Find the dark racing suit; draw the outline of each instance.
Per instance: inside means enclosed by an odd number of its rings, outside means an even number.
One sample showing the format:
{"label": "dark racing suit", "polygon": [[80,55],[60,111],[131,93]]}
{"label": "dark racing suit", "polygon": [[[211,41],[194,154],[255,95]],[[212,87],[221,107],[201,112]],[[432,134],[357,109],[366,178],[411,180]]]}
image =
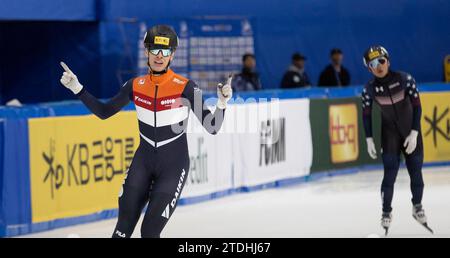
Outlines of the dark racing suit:
{"label": "dark racing suit", "polygon": [[205,107],[202,93],[193,82],[175,73],[169,69],[167,73],[157,76],[150,74],[132,79],[125,83],[118,94],[105,103],[99,101],[83,88],[81,92],[77,94],[80,100],[96,115],[101,119],[105,119],[119,112],[121,108],[128,104],[130,100],[134,101],[137,113],[140,135],[140,143],[129,169],[125,177],[125,181],[119,195],[119,211],[117,224],[112,237],[130,237],[144,207],[148,204],[141,229],[141,237],[159,237],[161,232],[174,211],[188,175],[189,167],[189,160],[187,140],[185,131],[190,110],[192,110],[207,131],[212,134],[216,134],[219,130],[223,121],[225,110],[217,108],[213,114]]}
{"label": "dark racing suit", "polygon": [[[372,137],[372,109],[373,99],[379,106],[381,111],[382,121],[382,131],[381,136],[382,158],[384,166],[384,176],[381,188],[381,192],[383,203],[383,212],[392,212],[391,202],[392,203],[394,185],[399,168],[400,162],[400,154],[402,151],[405,158],[407,168],[411,181],[410,185],[413,197],[412,204],[420,204],[422,200],[424,185],[422,175],[423,153],[423,145],[420,127],[421,109],[420,99],[417,86],[413,77],[407,73],[390,71],[385,78],[375,78],[365,85],[362,95],[363,121],[366,137]],[[417,146],[413,153],[406,155],[403,145],[406,138],[410,133],[412,129],[418,131]]]}

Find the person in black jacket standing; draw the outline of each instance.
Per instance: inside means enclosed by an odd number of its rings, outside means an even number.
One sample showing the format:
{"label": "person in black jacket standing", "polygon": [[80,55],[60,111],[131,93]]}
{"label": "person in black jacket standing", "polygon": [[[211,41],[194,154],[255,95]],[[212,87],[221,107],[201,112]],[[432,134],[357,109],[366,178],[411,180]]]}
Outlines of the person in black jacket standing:
{"label": "person in black jacket standing", "polygon": [[362,113],[368,151],[369,155],[374,159],[378,156],[372,135],[372,110],[373,102],[377,103],[381,111],[382,122],[381,127],[381,135],[382,159],[384,167],[384,175],[381,187],[381,194],[383,203],[381,224],[387,235],[392,219],[392,201],[394,190],[394,186],[400,163],[400,155],[403,154],[408,172],[411,180],[410,189],[411,187],[413,209],[412,214],[417,221],[431,231],[427,224],[427,218],[421,204],[422,200],[424,185],[422,174],[424,152],[420,125],[421,111],[421,103],[417,85],[414,78],[408,73],[390,70],[390,63],[389,54],[383,46],[372,46],[364,53],[364,64],[374,76],[365,86],[362,93]]}
{"label": "person in black jacket standing", "polygon": [[311,86],[311,83],[309,77],[305,71],[305,65],[306,57],[299,53],[294,53],[292,57],[292,63],[284,75],[282,79],[281,86],[281,88],[293,88],[306,87]]}
{"label": "person in black jacket standing", "polygon": [[342,64],[343,58],[343,54],[341,50],[337,48],[333,48],[330,53],[331,64],[328,65],[321,73],[319,79],[318,86],[346,86],[350,85],[350,75],[348,71]]}
{"label": "person in black jacket standing", "polygon": [[233,90],[240,92],[245,91],[254,91],[259,90],[262,88],[258,73],[255,71],[256,65],[255,55],[248,53],[242,56],[243,67],[241,73],[234,76],[233,80],[233,84],[232,86]]}

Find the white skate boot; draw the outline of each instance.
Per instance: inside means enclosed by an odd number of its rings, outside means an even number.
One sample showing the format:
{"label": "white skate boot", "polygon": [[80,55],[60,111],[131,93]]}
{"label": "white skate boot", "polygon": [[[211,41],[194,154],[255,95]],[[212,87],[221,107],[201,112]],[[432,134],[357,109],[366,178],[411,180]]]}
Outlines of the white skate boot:
{"label": "white skate boot", "polygon": [[413,218],[423,226],[429,231],[433,234],[434,233],[432,229],[430,228],[429,227],[427,223],[427,218],[421,204],[417,204],[413,206],[413,210],[412,212]]}
{"label": "white skate boot", "polygon": [[385,235],[387,236],[390,225],[392,221],[392,214],[389,212],[383,212],[382,215],[381,221],[381,225],[385,230]]}

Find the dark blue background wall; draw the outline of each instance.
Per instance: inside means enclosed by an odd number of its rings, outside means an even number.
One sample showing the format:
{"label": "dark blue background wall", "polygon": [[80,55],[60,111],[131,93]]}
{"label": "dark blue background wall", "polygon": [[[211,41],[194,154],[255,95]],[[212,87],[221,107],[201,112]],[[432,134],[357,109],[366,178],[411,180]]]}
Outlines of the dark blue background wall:
{"label": "dark blue background wall", "polygon": [[[10,1],[0,0],[0,19],[15,20],[10,3],[14,2],[15,8],[22,3],[38,2],[42,10],[59,10],[49,15],[50,24],[32,23],[22,25],[0,22],[0,82],[2,102],[16,96],[30,102],[66,99],[72,97],[56,87],[60,71],[57,65],[58,59],[65,58],[83,83],[99,97],[110,97],[116,92],[122,81],[133,75],[135,67],[138,26],[138,21],[148,21],[155,23],[167,20],[175,21],[186,17],[215,15],[224,16],[242,16],[249,17],[254,29],[258,68],[265,88],[277,88],[282,75],[289,63],[291,54],[295,51],[300,51],[308,57],[307,70],[315,84],[321,69],[328,63],[329,50],[336,46],[344,50],[345,64],[352,73],[352,84],[362,84],[370,77],[362,65],[362,53],[370,44],[382,44],[391,52],[393,68],[411,72],[419,82],[441,81],[443,77],[443,57],[450,52],[450,1],[442,0],[391,1],[387,0],[372,1],[352,0],[343,1],[323,0],[309,1],[245,0],[232,0],[217,2],[202,0],[180,0],[128,1],[122,0],[80,1],[77,16],[66,7],[66,1],[44,0],[40,1],[22,0]],[[36,63],[42,62],[48,71],[38,66],[24,66],[29,56],[22,43],[14,44],[22,37],[11,34],[27,34],[23,27],[39,31],[31,35],[40,43],[32,49]],[[43,87],[51,87],[50,94],[46,90],[34,92],[32,98],[21,97],[34,85],[30,80],[38,80]],[[30,20],[44,20],[46,15],[37,15],[39,9],[29,13]],[[65,20],[98,21],[68,25]],[[7,78],[23,77],[27,75],[20,84]],[[26,15],[22,12],[16,16],[23,20]],[[46,42],[52,42],[48,48],[41,48]],[[4,90],[13,87],[20,88],[16,90]],[[125,46],[131,46],[130,54]],[[66,26],[74,26],[69,31]]]}
{"label": "dark blue background wall", "polygon": [[100,58],[99,54],[98,23],[92,22],[0,22],[0,35],[6,35],[0,42],[0,51],[1,55],[0,68],[2,72],[0,79],[1,91],[5,101],[16,98],[25,103],[44,101],[51,101],[72,98],[72,94],[60,84],[59,79],[63,71],[59,64],[60,60],[66,61],[76,68],[83,81],[90,85],[91,90],[98,95],[101,89],[99,75],[101,71],[99,66]]}

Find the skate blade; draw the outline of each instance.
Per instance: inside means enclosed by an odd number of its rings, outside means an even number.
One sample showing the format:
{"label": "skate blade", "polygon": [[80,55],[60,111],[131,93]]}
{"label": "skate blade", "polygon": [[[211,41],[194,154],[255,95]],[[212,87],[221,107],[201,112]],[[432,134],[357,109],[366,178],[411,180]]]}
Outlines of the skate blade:
{"label": "skate blade", "polygon": [[412,217],[421,225],[426,229],[432,234],[434,234],[434,231],[429,227],[427,223],[422,223],[414,216]]}
{"label": "skate blade", "polygon": [[385,231],[385,236],[387,236],[389,232],[389,228],[387,227],[383,227]]}
{"label": "skate blade", "polygon": [[423,223],[425,224],[420,224],[427,229],[431,234],[434,234],[434,231],[429,227],[427,223]]}

